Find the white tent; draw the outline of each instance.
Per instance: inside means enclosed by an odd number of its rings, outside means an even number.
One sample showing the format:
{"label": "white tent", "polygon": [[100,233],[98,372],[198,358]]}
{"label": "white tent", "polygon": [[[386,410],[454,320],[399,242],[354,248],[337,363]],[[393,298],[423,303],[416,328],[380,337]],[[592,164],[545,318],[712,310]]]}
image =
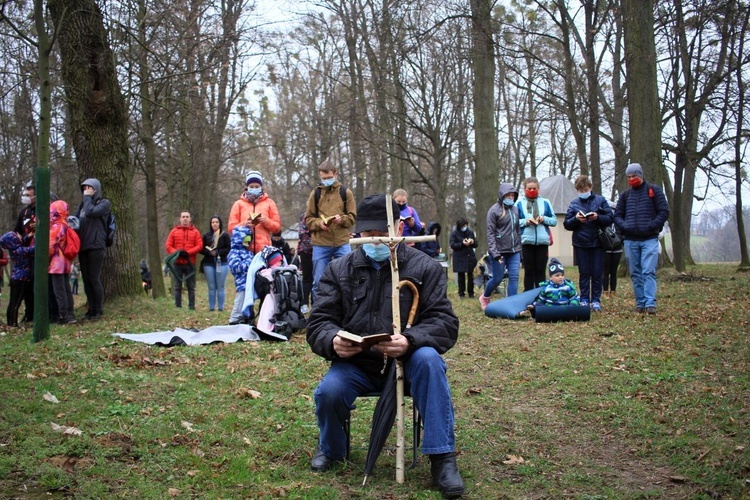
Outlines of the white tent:
{"label": "white tent", "polygon": [[570,266],[574,265],[572,241],[572,232],[566,230],[563,226],[565,215],[571,202],[578,194],[572,181],[563,175],[557,175],[540,180],[539,186],[541,196],[550,200],[553,210],[557,217],[558,222],[557,226],[550,228],[553,239],[553,244],[549,250],[549,258],[556,257],[565,266]]}

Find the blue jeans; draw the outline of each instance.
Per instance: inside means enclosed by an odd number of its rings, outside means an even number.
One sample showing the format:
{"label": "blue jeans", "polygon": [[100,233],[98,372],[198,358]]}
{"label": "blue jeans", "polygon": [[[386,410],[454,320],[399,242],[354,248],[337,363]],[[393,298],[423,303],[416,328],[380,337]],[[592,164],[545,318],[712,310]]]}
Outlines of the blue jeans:
{"label": "blue jeans", "polygon": [[660,250],[659,242],[657,238],[653,238],[645,241],[640,241],[624,240],[624,247],[625,253],[630,273],[637,307],[641,308],[656,307],[656,295],[657,289],[656,276],[656,272]]}
{"label": "blue jeans", "polygon": [[521,252],[502,254],[503,262],[499,263],[494,259],[492,259],[492,279],[486,285],[483,294],[485,297],[489,297],[489,293],[499,285],[504,277],[506,266],[508,273],[508,277],[507,296],[512,296],[518,294],[518,289],[521,261]]}
{"label": "blue jeans", "polygon": [[[422,452],[429,455],[451,452],[455,450],[454,415],[452,400],[446,373],[447,368],[444,361],[434,348],[423,347],[416,350],[405,363],[405,379],[410,385],[410,391],[415,405],[424,419],[424,436],[422,444]],[[346,451],[346,436],[343,425],[350,415],[351,410],[355,408],[354,401],[359,395],[382,389],[383,383],[383,376],[367,374],[349,361],[336,359],[333,363],[315,391],[316,414],[320,431],[319,446],[322,452],[331,459],[343,459]]]}
{"label": "blue jeans", "polygon": [[590,303],[595,302],[600,302],[602,290],[602,270],[604,249],[597,247],[589,248],[581,247],[574,247],[575,260],[579,271],[579,277],[580,295],[581,299]]}
{"label": "blue jeans", "polygon": [[218,310],[223,312],[225,300],[225,285],[227,274],[229,271],[227,264],[222,264],[218,269],[218,273],[216,265],[204,265],[204,272],[208,287],[209,310],[213,311],[218,300]]}
{"label": "blue jeans", "polygon": [[324,272],[327,265],[334,259],[345,255],[351,253],[351,246],[347,243],[336,247],[313,245],[312,263],[313,267],[313,286],[312,290],[313,300],[316,298],[318,283]]}

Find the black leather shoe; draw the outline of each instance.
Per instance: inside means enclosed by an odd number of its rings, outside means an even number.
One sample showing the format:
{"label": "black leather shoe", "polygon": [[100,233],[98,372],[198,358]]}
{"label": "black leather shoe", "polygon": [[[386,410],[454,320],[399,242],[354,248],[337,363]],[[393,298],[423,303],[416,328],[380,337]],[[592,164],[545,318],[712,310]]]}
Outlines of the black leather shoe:
{"label": "black leather shoe", "polygon": [[446,454],[430,455],[432,478],[444,498],[456,498],[461,496],[464,492],[464,485],[456,464],[455,453],[451,452]]}
{"label": "black leather shoe", "polygon": [[312,458],[311,463],[311,470],[315,472],[321,472],[326,471],[336,464],[343,461],[330,458],[323,453],[320,448],[316,448],[316,450]]}

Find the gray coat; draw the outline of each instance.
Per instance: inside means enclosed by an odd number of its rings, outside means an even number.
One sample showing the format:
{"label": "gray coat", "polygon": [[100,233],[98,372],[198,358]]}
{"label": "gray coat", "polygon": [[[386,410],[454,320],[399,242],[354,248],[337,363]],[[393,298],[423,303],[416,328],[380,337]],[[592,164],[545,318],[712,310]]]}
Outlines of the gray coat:
{"label": "gray coat", "polygon": [[518,191],[509,183],[502,183],[499,188],[498,195],[498,202],[493,205],[488,211],[486,220],[487,226],[488,251],[492,258],[496,260],[504,254],[509,254],[516,253],[521,251],[521,235],[519,221],[519,213],[517,205],[506,207],[502,204],[503,197],[509,193],[515,193],[515,202],[518,198]]}

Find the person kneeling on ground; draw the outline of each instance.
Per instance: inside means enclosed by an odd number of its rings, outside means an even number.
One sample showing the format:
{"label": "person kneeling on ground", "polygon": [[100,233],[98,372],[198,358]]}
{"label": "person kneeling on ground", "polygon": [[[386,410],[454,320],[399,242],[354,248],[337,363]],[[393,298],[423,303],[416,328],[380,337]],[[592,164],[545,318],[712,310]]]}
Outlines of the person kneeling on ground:
{"label": "person kneeling on ground", "polygon": [[[441,355],[453,347],[457,339],[459,322],[446,295],[446,276],[439,263],[424,253],[402,243],[396,249],[401,275],[409,277],[419,288],[418,309],[413,326],[396,335],[367,349],[336,335],[342,329],[363,336],[376,333],[392,332],[391,277],[389,270],[389,247],[384,244],[364,244],[358,249],[331,262],[322,276],[307,327],[307,341],[313,351],[331,362],[330,368],[315,391],[316,414],[320,433],[318,446],[312,459],[311,470],[318,472],[328,470],[334,463],[342,461],[346,452],[346,436],[344,427],[356,398],[366,393],[380,391],[386,382],[382,371],[385,355],[392,364],[395,358],[403,361],[414,404],[424,419],[424,435],[422,451],[430,456],[432,479],[445,497],[461,496],[465,487],[458,470],[455,457],[454,412],[446,371],[446,364]],[[364,237],[389,236],[385,202],[392,203],[397,236],[402,234],[404,222],[399,220],[399,210],[394,201],[384,195],[372,195],[362,200],[357,209],[356,231]],[[406,300],[402,300],[401,319],[405,324],[412,295],[404,288]]]}

